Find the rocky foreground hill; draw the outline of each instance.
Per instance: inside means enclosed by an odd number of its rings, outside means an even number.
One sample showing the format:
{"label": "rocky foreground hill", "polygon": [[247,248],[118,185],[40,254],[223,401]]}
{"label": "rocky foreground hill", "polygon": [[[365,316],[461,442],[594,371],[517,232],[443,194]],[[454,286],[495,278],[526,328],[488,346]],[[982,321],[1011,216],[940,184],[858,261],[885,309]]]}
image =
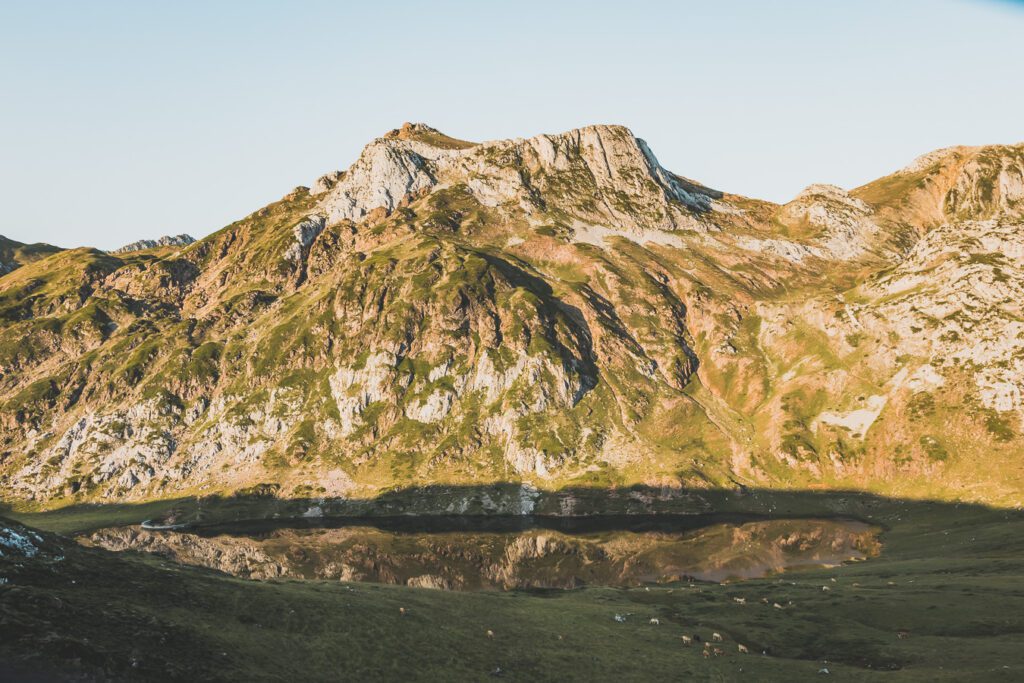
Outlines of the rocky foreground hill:
{"label": "rocky foreground hill", "polygon": [[451,138],[422,124],[406,125],[370,143],[349,170],[333,172],[191,245],[161,245],[114,254],[0,240],[0,490],[4,499],[44,505],[93,500],[144,500],[185,495],[261,491],[288,498],[366,497],[404,486],[522,481],[525,490],[641,484],[666,488],[855,488],[895,495],[1021,505],[1024,488],[1024,270],[1024,145],[950,148],[926,155],[900,171],[853,190],[813,184],[784,206],[714,190],[663,169],[647,145],[622,126],[593,126],[562,134],[477,144]]}

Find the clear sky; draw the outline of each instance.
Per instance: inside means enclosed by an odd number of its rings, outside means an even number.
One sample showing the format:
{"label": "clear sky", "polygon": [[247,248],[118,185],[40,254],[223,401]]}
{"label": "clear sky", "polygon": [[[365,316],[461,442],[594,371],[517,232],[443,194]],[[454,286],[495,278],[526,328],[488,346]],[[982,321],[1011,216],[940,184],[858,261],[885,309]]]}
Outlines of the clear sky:
{"label": "clear sky", "polygon": [[527,136],[595,123],[622,123],[646,140],[667,168],[720,189],[782,202],[813,181],[855,186],[902,166],[919,154],[944,145],[1024,142],[1024,3],[994,0],[759,0],[724,2],[586,1],[358,2],[144,2],[0,0],[0,233],[18,241],[112,248],[139,238],[184,232],[201,237],[333,169],[348,167],[368,141],[405,121],[424,121],[456,137],[477,140]]}

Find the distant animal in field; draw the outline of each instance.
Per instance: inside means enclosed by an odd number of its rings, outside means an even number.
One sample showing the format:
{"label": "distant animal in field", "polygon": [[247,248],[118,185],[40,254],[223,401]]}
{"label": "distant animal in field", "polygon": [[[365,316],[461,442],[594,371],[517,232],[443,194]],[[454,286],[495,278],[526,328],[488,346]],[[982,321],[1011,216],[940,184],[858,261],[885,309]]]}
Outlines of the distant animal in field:
{"label": "distant animal in field", "polygon": [[405,616],[406,614],[406,608],[402,607],[400,607],[399,610],[401,616]]}
{"label": "distant animal in field", "polygon": [[492,639],[496,636],[492,630],[488,629],[486,632],[486,636],[488,639]]}
{"label": "distant animal in field", "polygon": [[689,646],[692,644],[693,640],[690,636],[684,635],[682,635],[681,638],[683,644],[687,646]]}
{"label": "distant animal in field", "polygon": [[748,649],[745,645],[741,644],[737,644],[737,648],[739,653],[746,654],[750,653]]}
{"label": "distant animal in field", "polygon": [[710,651],[706,649],[702,651],[702,656],[705,658],[709,658],[711,655]]}
{"label": "distant animal in field", "polygon": [[777,602],[775,602],[774,604],[773,602],[773,607],[777,609],[784,609],[782,605]]}
{"label": "distant animal in field", "polygon": [[715,657],[721,656],[725,654],[723,650],[720,648],[717,647],[713,648],[713,653]]}
{"label": "distant animal in field", "polygon": [[746,604],[746,598],[742,597],[734,597],[733,600],[736,603],[742,605]]}
{"label": "distant animal in field", "polygon": [[615,614],[617,615],[614,615],[614,620],[619,623],[624,623],[626,620],[625,616],[619,614]]}
{"label": "distant animal in field", "polygon": [[828,586],[822,586],[821,589],[823,592],[827,592],[831,590],[832,589]]}
{"label": "distant animal in field", "polygon": [[715,631],[712,635],[712,641],[717,642],[722,642],[723,638],[720,633],[716,632]]}
{"label": "distant animal in field", "polygon": [[909,638],[910,634],[911,633],[907,630],[901,630],[897,631],[897,638],[901,640]]}
{"label": "distant animal in field", "polygon": [[660,625],[660,620],[657,618],[651,618],[648,622],[652,625]]}

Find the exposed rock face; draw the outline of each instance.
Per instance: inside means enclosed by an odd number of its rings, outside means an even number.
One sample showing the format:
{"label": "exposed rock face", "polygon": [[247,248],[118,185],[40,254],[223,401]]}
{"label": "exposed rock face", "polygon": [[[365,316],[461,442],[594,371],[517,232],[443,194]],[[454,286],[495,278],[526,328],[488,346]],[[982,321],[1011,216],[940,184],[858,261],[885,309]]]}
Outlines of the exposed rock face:
{"label": "exposed rock face", "polygon": [[607,222],[619,227],[654,228],[668,230],[707,227],[692,214],[710,211],[720,194],[681,179],[663,169],[646,144],[625,128],[614,126],[593,126],[559,135],[543,135],[525,140],[502,141],[449,149],[406,137],[386,136],[371,143],[348,172],[318,179],[315,194],[326,194],[319,204],[331,223],[340,220],[358,221],[377,208],[389,212],[434,187],[464,184],[481,205],[492,207],[511,204],[533,216],[550,205],[572,212],[580,219]]}
{"label": "exposed rock face", "polygon": [[8,498],[40,501],[145,499],[198,492],[230,492],[266,483],[283,496],[370,496],[395,486],[503,482],[555,487],[643,484],[674,487],[815,485],[1018,504],[1024,475],[1007,467],[1024,431],[1022,180],[1024,147],[952,148],[851,192],[815,184],[784,206],[722,194],[664,170],[643,142],[620,126],[594,126],[561,134],[476,144],[457,140],[421,124],[408,124],[372,142],[348,171],[332,173],[185,249],[151,253],[65,250],[0,240],[0,328],[0,488]]}
{"label": "exposed rock face", "polygon": [[899,335],[902,348],[932,359],[931,365],[938,374],[964,370],[975,381],[982,404],[1001,412],[1021,410],[1024,381],[1024,223],[1003,223],[995,221],[972,221],[936,229],[924,237],[896,269],[863,287],[876,303],[853,307],[869,309],[857,317],[867,326],[883,326]]}
{"label": "exposed rock face", "polygon": [[155,239],[145,239],[130,243],[115,250],[111,253],[119,254],[167,246],[186,246],[195,242],[195,239],[185,233],[173,236],[165,236]]}
{"label": "exposed rock face", "polygon": [[873,209],[863,201],[855,198],[840,188],[833,185],[816,184],[806,188],[791,202],[783,206],[779,213],[781,219],[788,223],[803,223],[818,231],[816,239],[821,249],[834,258],[848,259],[863,255],[879,227],[871,220]]}

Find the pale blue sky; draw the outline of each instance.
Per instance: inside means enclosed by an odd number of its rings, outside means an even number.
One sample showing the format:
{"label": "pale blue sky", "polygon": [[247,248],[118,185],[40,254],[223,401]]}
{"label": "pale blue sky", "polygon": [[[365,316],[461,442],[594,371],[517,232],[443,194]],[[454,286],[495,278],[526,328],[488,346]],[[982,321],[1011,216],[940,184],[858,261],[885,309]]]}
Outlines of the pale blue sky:
{"label": "pale blue sky", "polygon": [[407,120],[427,122],[456,137],[482,140],[556,132],[591,123],[622,123],[647,140],[665,167],[720,189],[783,202],[812,181],[852,187],[884,174],[937,146],[1024,141],[1024,3],[989,0],[602,2],[375,2],[346,7],[336,2],[39,2],[0,0],[0,233],[17,240],[112,248],[138,238],[185,232],[201,237],[331,170],[349,166],[366,142]]}

